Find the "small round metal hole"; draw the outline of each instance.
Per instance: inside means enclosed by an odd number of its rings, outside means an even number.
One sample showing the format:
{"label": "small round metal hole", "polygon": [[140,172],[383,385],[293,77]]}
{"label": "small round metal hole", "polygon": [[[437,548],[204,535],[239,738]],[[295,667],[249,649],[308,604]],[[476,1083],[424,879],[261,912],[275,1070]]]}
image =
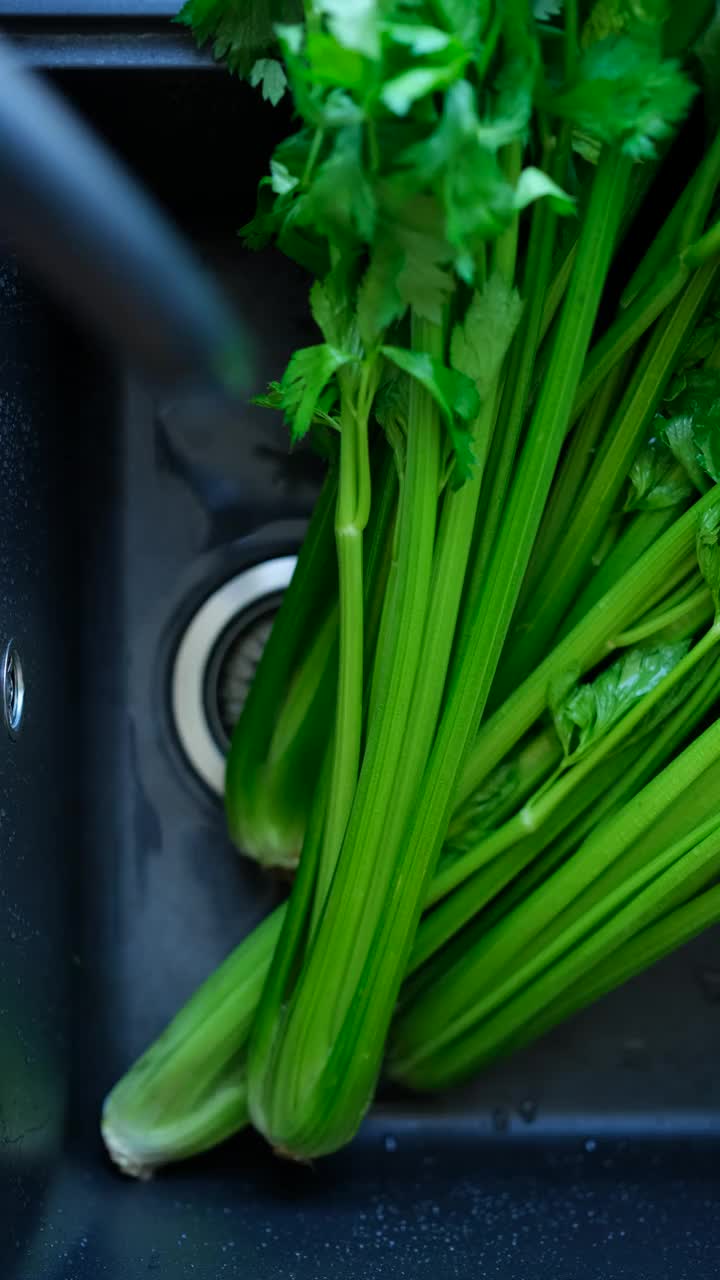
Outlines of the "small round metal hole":
{"label": "small round metal hole", "polygon": [[4,722],[7,730],[12,737],[16,737],[21,727],[24,707],[25,689],[21,660],[15,643],[11,640],[7,645],[2,656],[2,665],[0,671],[0,696],[2,700],[2,710]]}
{"label": "small round metal hole", "polygon": [[176,652],[171,677],[171,703],[176,733],[186,758],[196,773],[214,793],[223,794],[225,759],[233,726],[241,710],[275,613],[295,567],[296,556],[288,555],[271,559],[245,569],[224,583],[203,602],[184,631]]}

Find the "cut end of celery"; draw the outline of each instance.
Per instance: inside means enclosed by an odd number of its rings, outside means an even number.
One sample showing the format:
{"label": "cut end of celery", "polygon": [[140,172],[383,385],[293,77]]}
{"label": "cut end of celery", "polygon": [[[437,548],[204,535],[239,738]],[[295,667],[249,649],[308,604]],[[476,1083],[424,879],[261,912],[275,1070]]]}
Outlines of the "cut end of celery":
{"label": "cut end of celery", "polygon": [[278,825],[242,823],[233,814],[228,821],[230,835],[238,851],[242,856],[250,858],[266,871],[277,871],[291,874],[296,871],[302,846],[303,828],[296,826],[291,829],[287,829]]}
{"label": "cut end of celery", "polygon": [[111,1160],[121,1172],[140,1181],[150,1181],[159,1165],[159,1161],[153,1159],[149,1153],[136,1146],[128,1136],[115,1132],[110,1121],[103,1117],[101,1128],[103,1140]]}
{"label": "cut end of celery", "polygon": [[300,1165],[310,1168],[314,1168],[314,1161],[308,1157],[303,1157],[296,1154],[291,1150],[286,1148],[281,1145],[273,1145],[272,1148],[273,1155],[278,1158],[296,1165]]}

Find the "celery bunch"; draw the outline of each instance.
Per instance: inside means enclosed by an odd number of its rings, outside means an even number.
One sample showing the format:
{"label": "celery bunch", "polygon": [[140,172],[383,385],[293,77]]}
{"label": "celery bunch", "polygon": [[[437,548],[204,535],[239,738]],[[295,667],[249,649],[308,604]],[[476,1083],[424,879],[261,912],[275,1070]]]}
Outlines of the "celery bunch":
{"label": "celery bunch", "polygon": [[[108,1096],[102,1125],[114,1157],[135,1173],[204,1148],[251,1120],[281,1152],[307,1159],[350,1140],[372,1098],[390,1031],[389,1072],[410,1087],[442,1087],[541,1030],[717,918],[720,730],[712,718],[718,672],[720,331],[716,314],[720,146],[714,136],[645,236],[666,172],[679,172],[669,141],[696,96],[693,81],[675,58],[708,19],[711,5],[691,3],[671,19],[605,4],[535,17],[524,2],[312,0],[302,19],[272,28],[301,126],[276,149],[246,241],[277,244],[314,275],[309,301],[321,340],[297,352],[263,401],[282,411],[295,438],[317,429],[335,438],[337,457],[231,749],[226,798],[232,836],[262,860],[293,862],[303,844],[290,899],[213,974],[160,1039]],[[190,0],[204,38],[222,13],[224,40],[245,5]]]}

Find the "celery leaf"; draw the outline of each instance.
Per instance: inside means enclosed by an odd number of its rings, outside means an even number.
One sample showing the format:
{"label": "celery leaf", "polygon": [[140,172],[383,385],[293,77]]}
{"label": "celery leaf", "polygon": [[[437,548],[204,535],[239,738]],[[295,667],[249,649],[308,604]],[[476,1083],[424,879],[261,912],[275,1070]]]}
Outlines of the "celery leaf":
{"label": "celery leaf", "polygon": [[[297,0],[186,0],[175,21],[191,29],[199,48],[210,42],[214,58],[225,62],[230,71],[244,76],[249,74],[259,58],[276,44],[274,24],[294,21],[302,14],[302,4]],[[277,90],[279,82],[276,73],[272,72],[273,93]],[[272,101],[270,91],[264,94]]]}
{"label": "celery leaf", "polygon": [[520,319],[522,304],[517,290],[508,286],[499,273],[493,273],[481,290],[474,293],[464,319],[453,330],[450,349],[452,366],[473,380],[481,400],[485,400],[497,377]]}
{"label": "celery leaf", "polygon": [[696,548],[699,566],[712,597],[717,617],[720,612],[720,504],[717,504],[704,513],[697,535]]}
{"label": "celery leaf", "polygon": [[438,405],[450,437],[455,459],[453,482],[455,486],[461,484],[471,476],[475,462],[470,431],[470,426],[477,415],[479,407],[479,398],[473,382],[463,373],[448,368],[428,354],[384,345],[381,349],[387,359],[422,385]]}
{"label": "celery leaf", "polygon": [[596,742],[613,727],[632,706],[648,694],[669,674],[688,651],[689,642],[683,641],[651,648],[632,647],[591,681],[579,684],[551,707],[554,721],[566,758],[574,760]]}
{"label": "celery leaf", "polygon": [[310,428],[319,398],[336,371],[356,358],[353,354],[341,351],[327,343],[299,349],[294,353],[289,362],[278,388],[279,400],[294,441],[301,439]]}
{"label": "celery leaf", "polygon": [[547,100],[549,108],[561,116],[572,120],[580,131],[596,142],[619,145],[625,154],[636,160],[650,159],[656,155],[656,144],[671,135],[674,126],[686,115],[696,90],[675,60],[660,60],[657,49],[652,42],[622,34],[609,36],[590,45],[580,59],[576,84]]}
{"label": "celery leaf", "polygon": [[262,97],[274,106],[281,100],[287,87],[287,79],[282,65],[277,59],[261,58],[253,64],[248,78],[251,86],[261,88]]}

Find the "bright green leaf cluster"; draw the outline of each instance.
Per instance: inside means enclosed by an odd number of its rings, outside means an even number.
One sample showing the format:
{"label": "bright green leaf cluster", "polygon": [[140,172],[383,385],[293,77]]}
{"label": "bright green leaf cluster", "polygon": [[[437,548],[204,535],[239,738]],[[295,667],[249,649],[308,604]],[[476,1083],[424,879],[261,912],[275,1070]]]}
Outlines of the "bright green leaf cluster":
{"label": "bright green leaf cluster", "polygon": [[621,719],[634,703],[645,697],[674,669],[687,652],[689,646],[685,641],[652,648],[640,648],[630,649],[592,680],[579,684],[552,707],[554,723],[566,757],[576,759]]}

